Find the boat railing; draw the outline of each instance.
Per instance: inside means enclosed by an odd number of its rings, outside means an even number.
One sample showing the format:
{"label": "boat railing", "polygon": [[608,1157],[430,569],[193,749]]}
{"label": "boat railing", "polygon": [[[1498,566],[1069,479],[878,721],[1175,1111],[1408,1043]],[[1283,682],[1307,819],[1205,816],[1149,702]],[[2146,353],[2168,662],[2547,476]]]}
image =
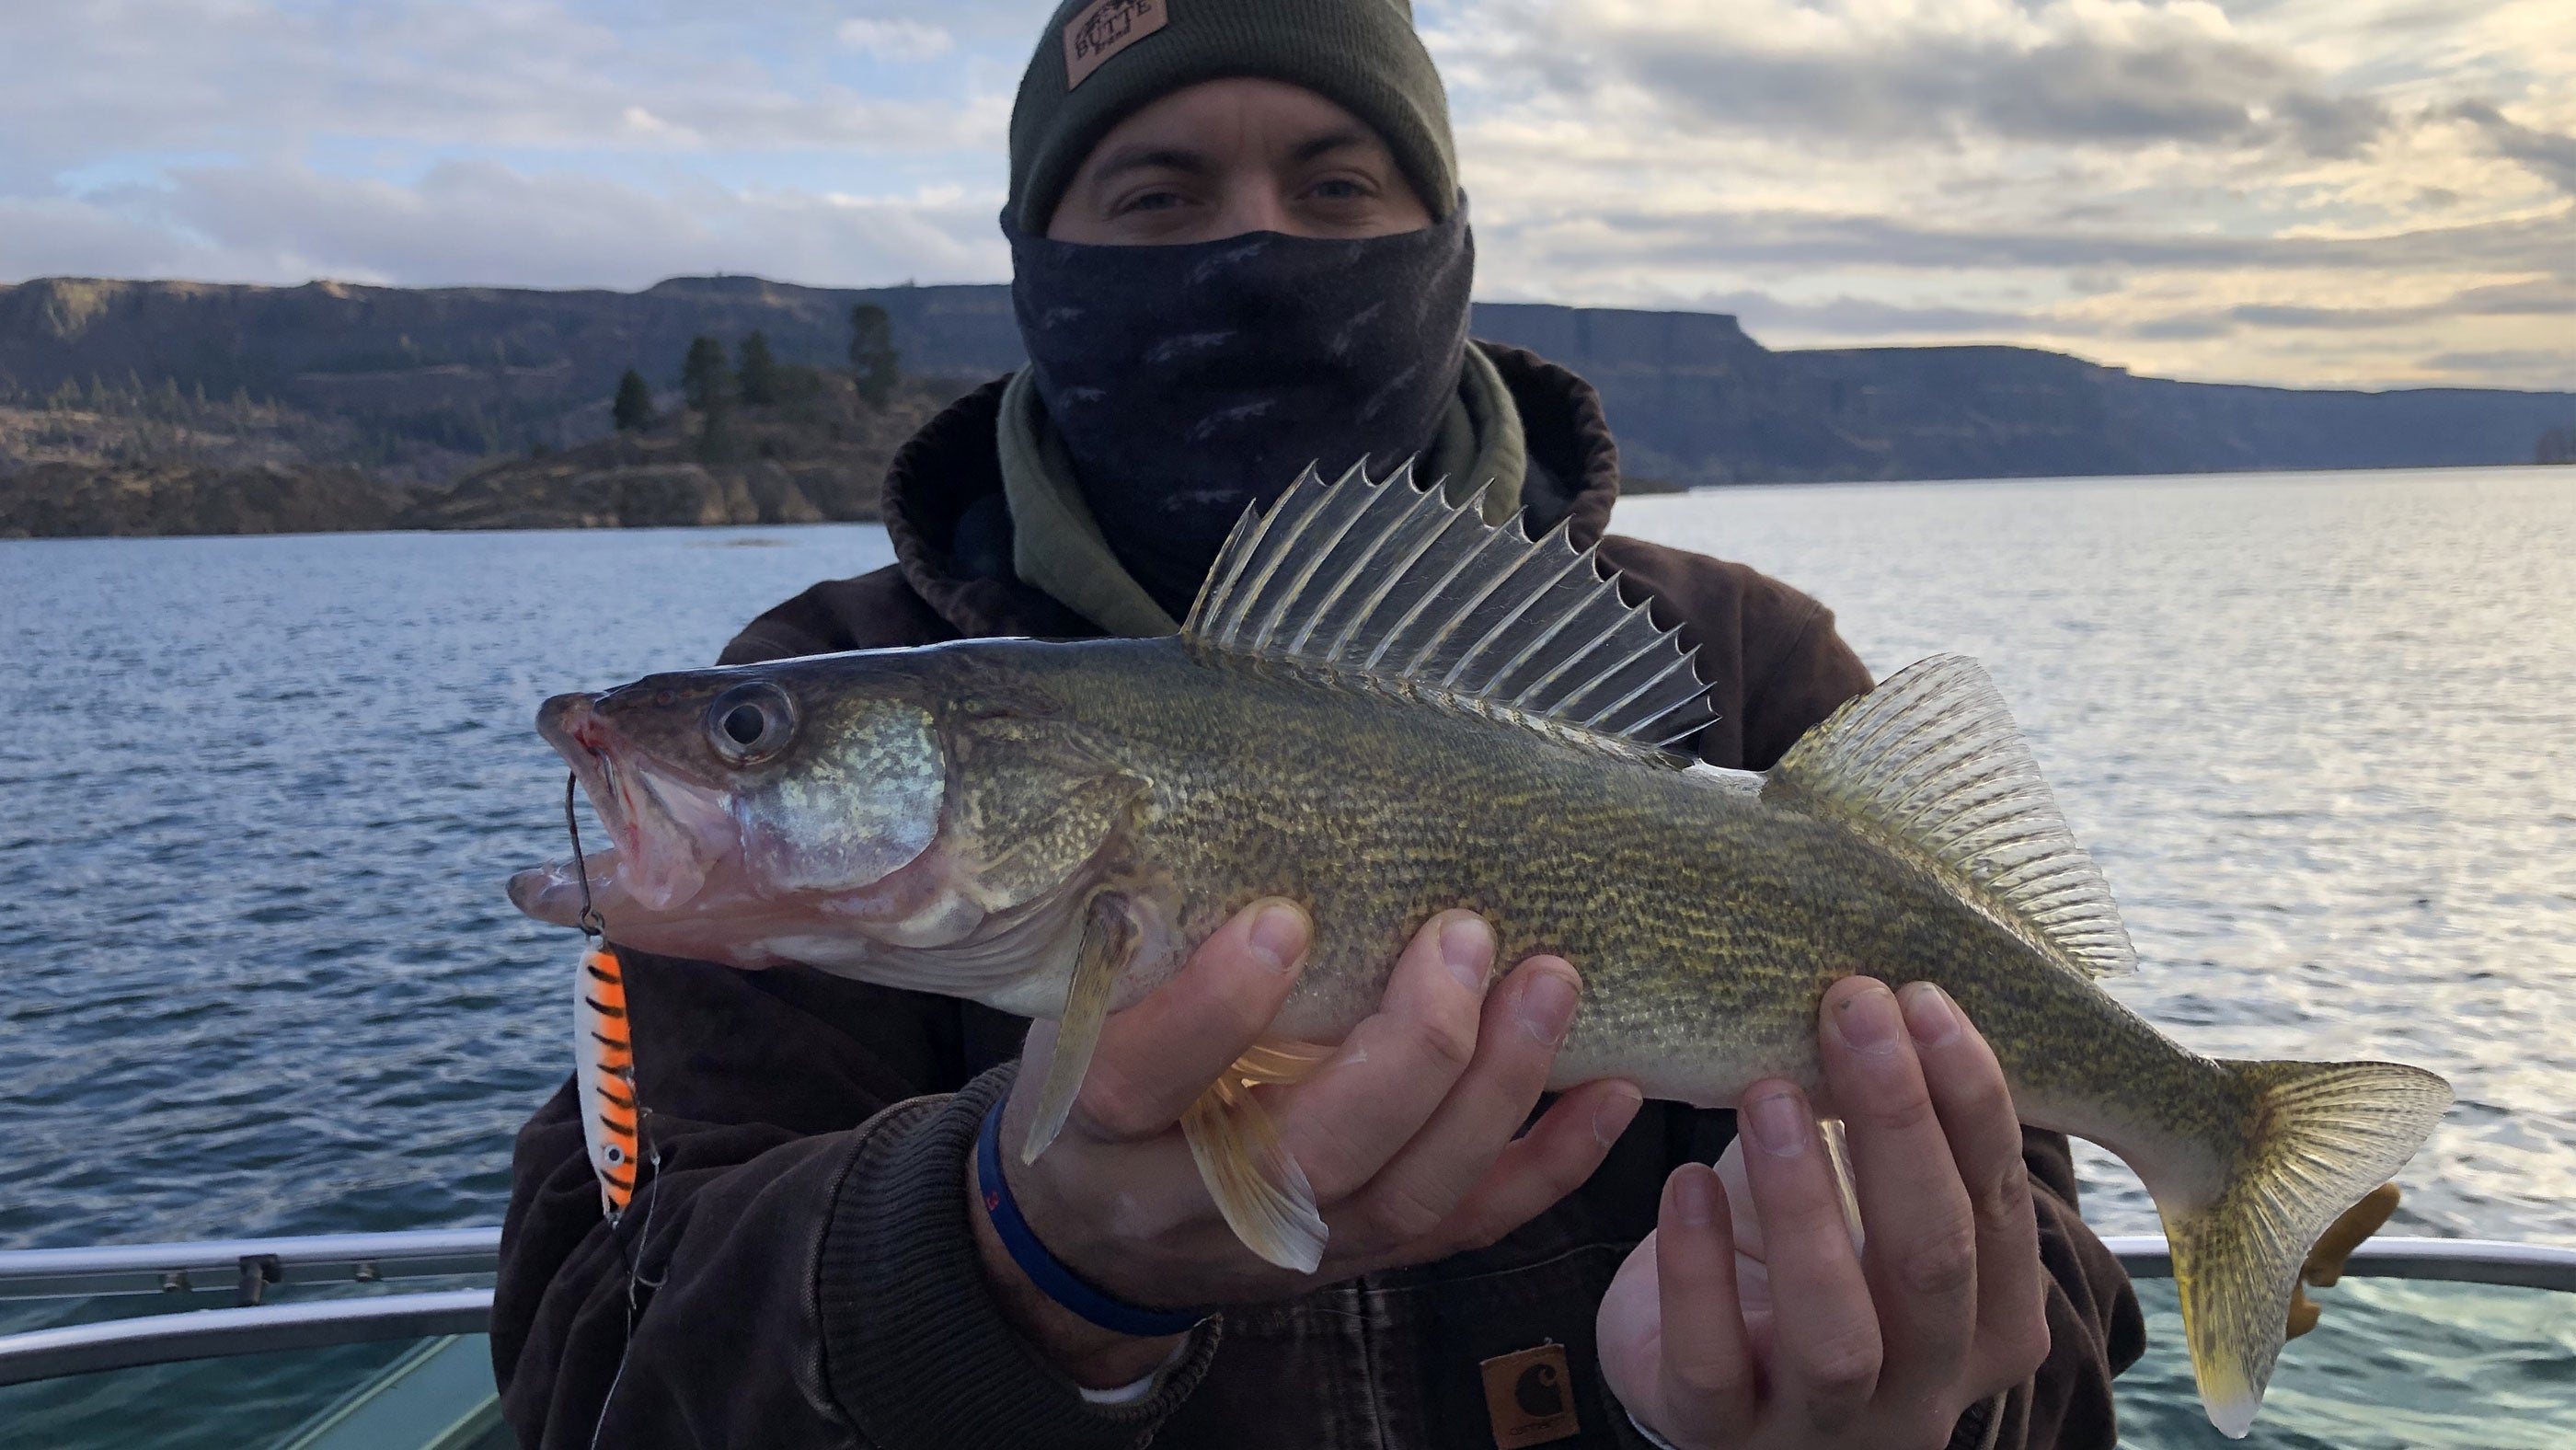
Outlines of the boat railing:
{"label": "boat railing", "polygon": [[[498,1266],[498,1228],[0,1252],[0,1301],[151,1294],[182,1296],[231,1284],[235,1305],[0,1335],[0,1385],[151,1364],[360,1342],[488,1332],[492,1296],[490,1288],[411,1291],[284,1303],[264,1302],[272,1285],[375,1284],[411,1279],[493,1274]],[[2576,1292],[2576,1248],[2487,1240],[2384,1237],[2365,1242],[2345,1261],[2345,1276],[2471,1283]],[[2103,1240],[2135,1278],[2171,1277],[2171,1254],[2162,1236],[2110,1236]]]}
{"label": "boat railing", "polygon": [[280,1303],[266,1302],[271,1287],[393,1284],[406,1280],[492,1275],[498,1267],[500,1229],[482,1228],[30,1250],[0,1252],[0,1301],[152,1295],[187,1301],[207,1291],[231,1290],[233,1305],[49,1328],[0,1336],[0,1385],[161,1363],[357,1343],[488,1332],[492,1297],[490,1288],[417,1289]]}

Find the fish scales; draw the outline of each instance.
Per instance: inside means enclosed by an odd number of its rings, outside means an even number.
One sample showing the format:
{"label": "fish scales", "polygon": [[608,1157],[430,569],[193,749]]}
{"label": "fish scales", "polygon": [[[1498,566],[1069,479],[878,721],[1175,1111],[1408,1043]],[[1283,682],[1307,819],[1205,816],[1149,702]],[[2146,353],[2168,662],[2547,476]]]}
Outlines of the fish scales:
{"label": "fish scales", "polygon": [[1936,655],[1843,707],[1760,775],[1695,765],[1662,749],[1711,718],[1687,654],[1563,540],[1483,524],[1478,503],[1355,475],[1329,487],[1311,473],[1230,537],[1182,634],[1163,640],[975,641],[651,677],[616,691],[549,700],[539,727],[572,764],[616,844],[583,883],[552,867],[513,880],[523,910],[570,924],[579,887],[623,944],[754,968],[791,960],[893,986],[945,993],[1062,1024],[1021,1155],[1033,1160],[1064,1126],[1107,1013],[1139,1000],[1242,905],[1273,894],[1303,902],[1316,924],[1312,950],[1268,1037],[1181,1120],[1216,1205],[1250,1249],[1311,1272],[1328,1233],[1300,1174],[1276,1152],[1257,1084],[1294,1081],[1377,1007],[1397,952],[1422,921],[1456,906],[1486,915],[1506,963],[1543,951],[1567,958],[1587,982],[1552,1085],[1622,1076],[1656,1097],[1721,1106],[1761,1076],[1788,1076],[1826,1100],[1813,1037],[1822,992],[1853,973],[1940,984],[1992,1042],[2023,1122],[2093,1138],[2139,1171],[2165,1219],[2195,1372],[2213,1424],[2241,1436],[2271,1375],[2302,1258],[2326,1226],[2410,1158],[2451,1100],[2440,1078],[2396,1063],[2225,1062],[2190,1053],[2103,992],[2095,980],[2136,964],[2106,882],[2068,831],[1992,684],[1971,661]]}
{"label": "fish scales", "polygon": [[[1191,904],[1178,934],[1197,941],[1251,900],[1278,894],[1312,905],[1315,943],[1275,1030],[1292,1037],[1335,1042],[1377,1007],[1396,952],[1430,916],[1462,905],[1487,915],[1506,964],[1543,951],[1577,964],[1587,989],[1558,1058],[1556,1087],[1612,1076],[1631,1077],[1653,1096],[1725,1106],[1753,1079],[1779,1074],[1822,1092],[1812,1024],[1830,983],[1855,972],[1942,985],[1982,1027],[2026,1098],[2075,1103],[2106,1082],[2193,1081],[2190,1056],[2102,993],[1940,892],[1938,884],[1821,820],[1760,802],[1757,775],[1708,769],[1604,769],[1599,755],[1479,716],[1423,716],[1419,707],[1245,668],[1227,690],[1208,690],[1202,665],[1168,639],[1086,650],[1078,661],[1039,645],[1016,661],[1127,769],[1154,783],[1154,810],[1138,831],[1141,858]],[[2100,1122],[2058,1123],[2043,1124],[2100,1133]]]}

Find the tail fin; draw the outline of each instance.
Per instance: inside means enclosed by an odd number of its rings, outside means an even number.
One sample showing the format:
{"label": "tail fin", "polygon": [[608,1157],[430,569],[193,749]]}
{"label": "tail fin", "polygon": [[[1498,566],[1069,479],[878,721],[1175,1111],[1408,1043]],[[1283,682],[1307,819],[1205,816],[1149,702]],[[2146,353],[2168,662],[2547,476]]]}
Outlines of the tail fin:
{"label": "tail fin", "polygon": [[2243,1111],[2237,1153],[2215,1195],[2189,1208],[2157,1193],[2169,1241],[2192,1361],[2206,1411],[2215,1427],[2232,1438],[2243,1437],[2254,1418],[2285,1336],[2286,1319],[2298,1275],[2310,1248],[2333,1220],[2408,1162],[2453,1099],[2448,1083],[2431,1073],[2395,1063],[2221,1062]]}

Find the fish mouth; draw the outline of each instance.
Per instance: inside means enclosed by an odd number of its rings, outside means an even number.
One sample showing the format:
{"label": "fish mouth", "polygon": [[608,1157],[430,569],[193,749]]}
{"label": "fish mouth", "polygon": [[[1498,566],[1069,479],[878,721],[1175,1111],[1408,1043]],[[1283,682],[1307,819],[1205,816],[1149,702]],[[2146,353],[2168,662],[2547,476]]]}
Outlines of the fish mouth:
{"label": "fish mouth", "polygon": [[542,704],[536,721],[539,734],[569,763],[581,788],[612,835],[620,834],[627,814],[615,788],[614,766],[607,752],[609,731],[593,710],[596,694],[568,694],[552,697]]}
{"label": "fish mouth", "polygon": [[[552,697],[540,709],[536,723],[540,734],[567,762],[614,844],[614,886],[647,911],[666,912],[698,895],[719,859],[738,852],[739,830],[725,796],[655,767],[649,755],[633,745],[595,708],[602,696],[576,693]],[[579,882],[567,871],[562,884],[577,889]],[[514,878],[511,895],[518,901],[522,889]]]}
{"label": "fish mouth", "polygon": [[507,894],[514,907],[533,920],[564,927],[581,927],[585,906],[607,915],[626,903],[617,883],[619,853],[613,845],[585,852],[582,864],[589,868],[586,884],[573,861],[552,862],[513,873],[507,881]]}

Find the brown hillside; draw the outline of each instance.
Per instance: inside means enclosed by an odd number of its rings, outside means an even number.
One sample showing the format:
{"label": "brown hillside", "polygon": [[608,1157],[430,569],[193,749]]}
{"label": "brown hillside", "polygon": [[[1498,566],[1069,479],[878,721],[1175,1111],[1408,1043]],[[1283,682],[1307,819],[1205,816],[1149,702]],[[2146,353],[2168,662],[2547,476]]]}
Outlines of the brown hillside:
{"label": "brown hillside", "polygon": [[766,408],[736,408],[712,440],[701,415],[681,412],[642,432],[622,433],[569,451],[512,459],[474,473],[443,489],[424,490],[394,526],[431,529],[653,527],[875,520],[880,483],[893,452],[947,400],[944,390],[920,386],[904,388],[880,411],[861,402],[845,376],[822,374],[816,397]]}

